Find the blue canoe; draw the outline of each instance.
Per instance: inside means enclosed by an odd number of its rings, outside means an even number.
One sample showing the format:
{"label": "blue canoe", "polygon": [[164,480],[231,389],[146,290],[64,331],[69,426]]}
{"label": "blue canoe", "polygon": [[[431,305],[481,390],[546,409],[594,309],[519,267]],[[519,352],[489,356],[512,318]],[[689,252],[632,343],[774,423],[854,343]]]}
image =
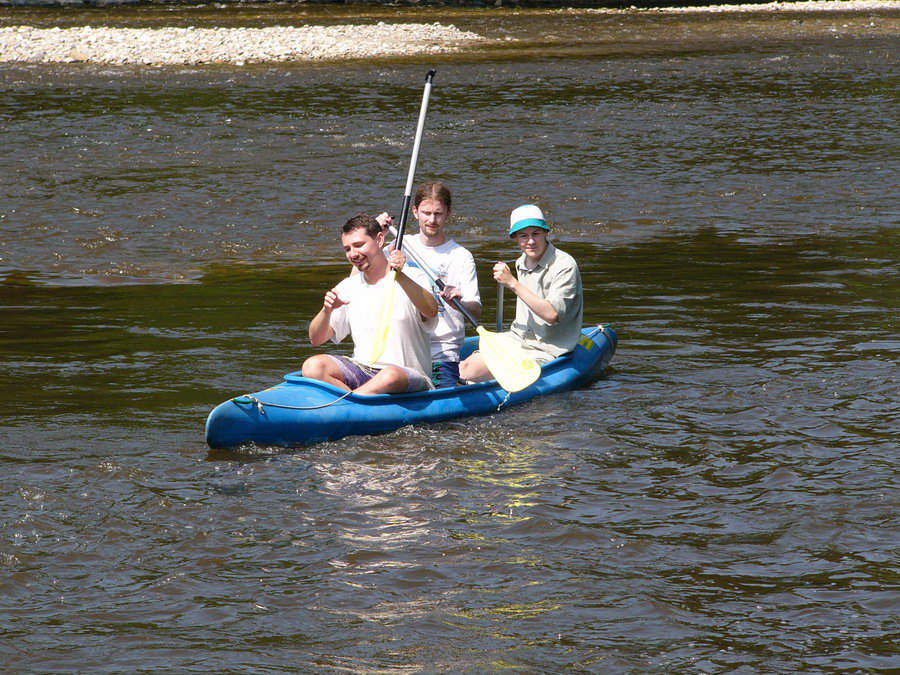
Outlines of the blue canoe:
{"label": "blue canoe", "polygon": [[[581,386],[597,378],[604,372],[616,349],[617,335],[610,326],[596,326],[583,329],[581,339],[574,351],[543,365],[541,377],[526,389],[509,395],[494,381],[407,394],[364,396],[349,394],[329,384],[303,377],[300,372],[288,373],[280,384],[260,392],[236,397],[216,406],[206,421],[206,441],[212,449],[226,449],[252,443],[287,447],[339,439],[349,435],[365,435],[389,432],[410,424],[439,421],[494,412],[500,408],[520,404],[538,397]],[[462,350],[463,358],[477,347],[478,337],[469,337]]]}

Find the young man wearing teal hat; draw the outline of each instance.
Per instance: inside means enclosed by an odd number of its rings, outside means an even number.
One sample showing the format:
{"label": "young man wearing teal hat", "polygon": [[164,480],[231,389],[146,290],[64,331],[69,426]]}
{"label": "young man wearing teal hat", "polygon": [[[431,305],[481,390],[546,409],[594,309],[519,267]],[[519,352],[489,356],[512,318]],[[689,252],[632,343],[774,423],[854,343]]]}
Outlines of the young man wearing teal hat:
{"label": "young man wearing teal hat", "polygon": [[[539,363],[551,360],[572,350],[580,339],[583,315],[583,289],[578,265],[572,256],[556,248],[547,238],[549,227],[540,208],[534,205],[524,205],[513,210],[510,219],[509,235],[518,245],[523,254],[515,262],[516,272],[515,278],[506,263],[498,262],[493,269],[494,279],[517,295],[515,318],[505,335],[510,335]],[[484,381],[492,377],[480,355],[477,351],[460,364],[460,377],[473,382]]]}

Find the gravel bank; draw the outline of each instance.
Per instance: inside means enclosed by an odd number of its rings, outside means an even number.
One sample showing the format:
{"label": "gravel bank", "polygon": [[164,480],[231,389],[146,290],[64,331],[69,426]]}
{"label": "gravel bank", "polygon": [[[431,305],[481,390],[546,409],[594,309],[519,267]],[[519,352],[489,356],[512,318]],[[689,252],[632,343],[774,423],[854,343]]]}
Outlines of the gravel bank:
{"label": "gravel bank", "polygon": [[[53,63],[85,62],[128,65],[179,65],[357,59],[396,55],[435,54],[454,52],[487,38],[440,23],[381,23],[360,25],[247,28],[114,28],[110,27],[42,28],[19,26],[0,28],[0,62]],[[803,2],[775,2],[760,4],[642,9],[570,9],[557,11],[583,13],[717,13],[740,12],[753,13],[900,10],[900,0],[811,0]]]}
{"label": "gravel bank", "polygon": [[900,10],[900,1],[896,0],[808,0],[799,2],[772,2],[760,4],[731,4],[700,6],[648,8],[633,8],[621,10],[599,9],[585,10],[592,12],[643,12],[666,13],[721,13],[736,12],[759,13],[789,11],[794,12],[853,11],[866,11],[891,9]]}
{"label": "gravel bank", "polygon": [[172,65],[267,62],[365,58],[385,55],[446,53],[458,50],[473,41],[482,39],[479,35],[442,24],[388,24],[381,22],[374,25],[357,25],[255,28],[175,28],[133,29],[93,27],[39,29],[27,26],[0,28],[0,62],[59,63],[87,62],[111,64]]}

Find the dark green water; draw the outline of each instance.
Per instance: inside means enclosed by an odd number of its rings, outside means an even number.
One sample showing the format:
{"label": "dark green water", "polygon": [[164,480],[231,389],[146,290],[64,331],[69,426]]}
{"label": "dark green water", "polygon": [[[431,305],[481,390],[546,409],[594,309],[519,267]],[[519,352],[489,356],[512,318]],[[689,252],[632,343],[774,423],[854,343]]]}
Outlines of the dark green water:
{"label": "dark green water", "polygon": [[[873,671],[897,668],[897,260],[896,17],[889,14],[648,19],[429,10],[417,16],[521,36],[532,20],[532,42],[428,61],[187,69],[0,66],[0,370],[6,404],[0,439],[0,659],[7,670],[516,671],[669,672]],[[262,447],[243,454],[208,453],[202,438],[205,415],[222,399],[273,384],[311,353],[305,330],[325,291],[346,273],[335,231],[350,214],[399,208],[424,71],[438,67],[418,177],[443,177],[456,192],[453,229],[478,259],[488,320],[495,314],[490,264],[515,255],[502,233],[510,207],[534,200],[550,213],[558,245],[580,260],[587,297],[586,322],[612,322],[621,337],[609,376],[590,387],[490,416],[286,451]],[[218,21],[251,24],[269,19],[250,11],[219,13]],[[201,24],[186,12],[157,9],[155,16]]]}

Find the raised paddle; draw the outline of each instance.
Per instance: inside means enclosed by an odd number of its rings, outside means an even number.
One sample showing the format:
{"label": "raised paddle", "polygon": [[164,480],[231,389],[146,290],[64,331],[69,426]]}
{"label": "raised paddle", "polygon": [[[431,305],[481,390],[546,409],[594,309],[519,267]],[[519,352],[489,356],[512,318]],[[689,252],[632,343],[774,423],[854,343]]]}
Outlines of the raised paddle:
{"label": "raised paddle", "polygon": [[[490,332],[480,326],[478,320],[469,312],[457,297],[450,301],[475,328],[480,337],[479,349],[486,366],[502,388],[508,392],[515,392],[526,388],[537,380],[541,372],[540,365],[533,359],[512,339],[507,336]],[[423,260],[416,255],[411,247],[407,246],[404,251],[425,273],[442,292],[446,285]],[[392,235],[397,232],[392,225],[389,230]]]}
{"label": "raised paddle", "polygon": [[[417,161],[432,84],[436,71],[432,69],[427,72],[409,169],[404,197],[396,239],[394,245],[394,250],[400,250],[404,234],[411,197]],[[370,363],[376,363],[383,353],[387,343],[388,334],[393,313],[393,302],[395,286],[396,271],[392,269],[387,273],[387,287],[379,311],[376,326],[375,337],[370,355]]]}

